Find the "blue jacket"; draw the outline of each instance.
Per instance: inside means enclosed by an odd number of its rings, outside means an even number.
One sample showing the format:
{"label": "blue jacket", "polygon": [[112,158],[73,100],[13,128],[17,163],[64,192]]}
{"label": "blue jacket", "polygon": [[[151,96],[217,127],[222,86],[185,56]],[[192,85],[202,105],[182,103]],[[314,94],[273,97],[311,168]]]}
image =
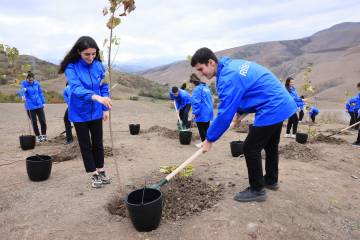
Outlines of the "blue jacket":
{"label": "blue jacket", "polygon": [[180,110],[184,108],[187,104],[191,104],[191,99],[190,95],[187,91],[180,89],[179,90],[179,94],[176,98],[172,92],[171,88],[169,94],[171,100],[173,100],[175,99],[177,109]]}
{"label": "blue jacket", "polygon": [[354,108],[354,112],[358,112],[360,109],[360,92],[356,97],[356,106]]}
{"label": "blue jacket", "polygon": [[315,116],[319,114],[319,109],[313,106],[310,108],[309,115],[311,117]]}
{"label": "blue jacket", "polygon": [[70,98],[71,96],[70,87],[68,84],[64,89],[63,93],[64,101],[65,101],[68,106],[69,104]]}
{"label": "blue jacket", "polygon": [[87,64],[84,60],[80,59],[77,62],[68,64],[65,70],[65,75],[68,81],[70,87],[71,97],[68,105],[69,109],[69,120],[72,122],[85,122],[104,118],[103,117],[103,111],[108,110],[103,105],[91,99],[94,94],[109,97],[109,88],[107,83],[102,83],[102,81],[105,77],[105,69],[101,62],[94,60],[92,64]]}
{"label": "blue jacket", "polygon": [[357,107],[358,102],[357,97],[353,97],[349,99],[345,106],[348,112],[352,113],[353,111],[354,113]]}
{"label": "blue jacket", "polygon": [[192,93],[191,100],[192,108],[192,112],[195,116],[195,121],[198,122],[207,122],[212,120],[213,118],[213,104],[211,92],[208,86],[204,83],[200,83],[199,85],[195,87]]}
{"label": "blue jacket", "polygon": [[249,113],[255,113],[254,127],[268,126],[279,123],[293,115],[297,110],[297,105],[289,93],[277,78],[267,69],[253,62],[242,60],[233,60],[227,57],[220,58],[218,65],[216,85],[220,101],[218,108],[218,115],[212,123],[207,132],[207,140],[214,143],[228,128],[233,118],[234,114],[238,111]]}
{"label": "blue jacket", "polygon": [[303,99],[299,97],[295,88],[294,87],[290,87],[290,89],[288,90],[290,94],[293,98],[296,103],[298,108],[303,109],[304,105]]}
{"label": "blue jacket", "polygon": [[21,85],[21,90],[20,88],[19,94],[20,98],[25,95],[25,105],[27,110],[30,110],[42,108],[44,103],[46,103],[41,87],[38,81],[34,80],[31,84],[26,80],[24,80]]}

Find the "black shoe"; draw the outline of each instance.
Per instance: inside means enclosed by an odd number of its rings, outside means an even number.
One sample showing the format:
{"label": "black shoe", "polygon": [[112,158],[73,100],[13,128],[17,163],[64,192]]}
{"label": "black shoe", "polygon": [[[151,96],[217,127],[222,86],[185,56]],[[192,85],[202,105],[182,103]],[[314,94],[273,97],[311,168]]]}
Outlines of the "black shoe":
{"label": "black shoe", "polygon": [[352,142],[352,146],[356,146],[356,147],[360,146],[360,142],[356,141],[353,143]]}
{"label": "black shoe", "polygon": [[107,177],[105,173],[105,171],[100,172],[98,173],[99,175],[99,177],[102,182],[102,184],[110,184],[111,182],[111,178]]}
{"label": "black shoe", "polygon": [[272,184],[266,184],[265,182],[265,188],[275,191],[279,189],[279,185],[277,182]]}
{"label": "black shoe", "polygon": [[248,202],[255,201],[260,202],[265,201],[267,197],[266,192],[264,189],[258,191],[254,190],[253,190],[249,187],[243,191],[238,193],[234,196],[234,200],[241,202]]}
{"label": "black shoe", "polygon": [[70,144],[73,143],[73,139],[69,139],[71,140],[67,140],[66,144]]}

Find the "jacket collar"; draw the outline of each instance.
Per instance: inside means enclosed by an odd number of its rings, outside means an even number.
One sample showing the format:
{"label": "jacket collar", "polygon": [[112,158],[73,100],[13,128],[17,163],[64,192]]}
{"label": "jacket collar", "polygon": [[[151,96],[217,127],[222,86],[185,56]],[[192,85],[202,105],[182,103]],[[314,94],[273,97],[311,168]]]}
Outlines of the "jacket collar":
{"label": "jacket collar", "polygon": [[231,60],[229,57],[225,56],[223,57],[222,57],[218,63],[218,67],[216,77],[218,79],[222,70],[224,66],[228,65]]}

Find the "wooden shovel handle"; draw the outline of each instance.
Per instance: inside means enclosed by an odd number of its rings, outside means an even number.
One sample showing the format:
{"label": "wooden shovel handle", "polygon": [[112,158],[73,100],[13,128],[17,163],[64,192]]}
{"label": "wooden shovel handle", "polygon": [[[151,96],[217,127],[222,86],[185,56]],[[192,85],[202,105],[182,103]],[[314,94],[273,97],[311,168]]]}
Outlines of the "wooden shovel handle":
{"label": "wooden shovel handle", "polygon": [[339,131],[341,132],[349,129],[359,124],[360,124],[360,121],[356,123],[341,130]]}
{"label": "wooden shovel handle", "polygon": [[203,153],[203,152],[202,148],[197,151],[190,157],[185,161],[178,167],[172,172],[165,177],[166,180],[169,181],[176,175],[181,171],[189,164],[195,159]]}

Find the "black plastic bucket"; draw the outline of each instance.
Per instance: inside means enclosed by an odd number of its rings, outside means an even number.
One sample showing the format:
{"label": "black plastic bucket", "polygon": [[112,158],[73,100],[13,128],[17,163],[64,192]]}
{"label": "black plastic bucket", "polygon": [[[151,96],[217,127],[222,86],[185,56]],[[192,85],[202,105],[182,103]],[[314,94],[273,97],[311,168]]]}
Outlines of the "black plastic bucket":
{"label": "black plastic bucket", "polygon": [[131,136],[132,135],[138,135],[140,131],[140,124],[129,124],[129,128]]}
{"label": "black plastic bucket", "polygon": [[181,144],[184,145],[189,145],[191,142],[192,136],[192,132],[190,131],[180,131],[179,134],[179,139]]}
{"label": "black plastic bucket", "polygon": [[304,144],[306,143],[308,138],[308,134],[302,133],[296,133],[296,142],[301,143],[299,144]]}
{"label": "black plastic bucket", "polygon": [[244,154],[243,149],[244,142],[242,141],[232,141],[231,143],[230,141],[231,153],[233,157],[237,157],[243,154]]}
{"label": "black plastic bucket", "polygon": [[49,178],[51,172],[52,166],[52,157],[47,155],[34,155],[36,156],[31,156],[27,158],[26,159],[26,163],[27,173],[31,181],[43,181]]}
{"label": "black plastic bucket", "polygon": [[126,199],[126,205],[132,222],[136,230],[142,232],[155,230],[159,225],[161,220],[162,210],[162,193],[158,190],[150,188],[144,188],[133,191],[129,194]]}
{"label": "black plastic bucket", "polygon": [[253,126],[253,124],[249,124],[248,128],[249,126],[249,132],[250,132]]}
{"label": "black plastic bucket", "polygon": [[19,137],[20,143],[20,145],[23,151],[24,150],[34,149],[36,141],[36,139],[34,135],[23,135]]}

